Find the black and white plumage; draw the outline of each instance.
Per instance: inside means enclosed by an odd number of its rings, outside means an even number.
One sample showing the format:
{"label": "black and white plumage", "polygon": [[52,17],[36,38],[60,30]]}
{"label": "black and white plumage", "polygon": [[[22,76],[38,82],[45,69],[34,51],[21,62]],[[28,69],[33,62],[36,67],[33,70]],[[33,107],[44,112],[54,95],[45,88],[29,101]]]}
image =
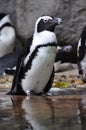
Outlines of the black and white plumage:
{"label": "black and white plumage", "polygon": [[[15,74],[12,87],[10,92],[7,94],[16,95],[24,95],[29,93],[27,92],[32,92],[35,94],[45,93],[48,92],[52,85],[54,75],[54,71],[53,67],[56,55],[57,49],[56,50],[57,45],[57,41],[56,36],[54,32],[55,26],[61,23],[62,22],[60,18],[54,18],[50,16],[43,16],[39,18],[38,18],[35,25],[35,28],[33,36],[30,40],[29,38],[29,42],[20,57],[17,64],[17,68]],[[29,43],[29,47],[28,45]]]}
{"label": "black and white plumage", "polygon": [[21,50],[17,50],[14,52],[12,52],[5,55],[1,57],[0,58],[0,75],[9,74],[14,74],[15,72],[15,70],[18,58],[20,54]]}
{"label": "black and white plumage", "polygon": [[[73,47],[74,46],[68,46],[70,47],[66,46],[68,47],[65,46],[60,48],[56,55],[56,57],[55,62],[59,64],[64,63],[70,63],[77,64],[78,65],[78,69],[79,73],[80,74],[83,81],[86,82],[86,25],[82,31],[81,35],[77,44]],[[67,52],[67,48],[69,48],[68,50]]]}
{"label": "black and white plumage", "polygon": [[1,57],[13,51],[14,45],[14,44],[16,37],[15,30],[13,26],[9,15],[8,14],[0,13],[0,57]]}
{"label": "black and white plumage", "polygon": [[[55,62],[61,61],[61,63],[70,63],[77,64],[77,53],[76,48],[71,45],[69,45],[60,47],[58,45],[57,50],[58,50],[56,56]],[[59,47],[59,48],[58,49],[58,47]]]}
{"label": "black and white plumage", "polygon": [[[62,68],[62,64],[67,63],[71,64],[69,63],[73,64],[77,64],[77,54],[76,47],[71,45],[67,45],[65,46],[57,46],[57,52],[55,60],[55,65],[54,63],[55,70],[56,72],[60,72],[58,71]],[[64,68],[64,67],[63,66],[63,68]]]}
{"label": "black and white plumage", "polygon": [[82,77],[82,79],[85,83],[86,81],[86,26],[85,26],[81,34],[79,41],[78,40],[77,50],[78,64],[79,73]]}

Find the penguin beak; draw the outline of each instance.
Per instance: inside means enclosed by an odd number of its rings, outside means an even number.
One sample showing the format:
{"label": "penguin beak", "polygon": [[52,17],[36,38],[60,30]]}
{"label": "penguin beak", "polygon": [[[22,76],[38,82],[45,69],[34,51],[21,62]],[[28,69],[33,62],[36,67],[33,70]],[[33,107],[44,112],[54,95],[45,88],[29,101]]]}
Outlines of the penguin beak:
{"label": "penguin beak", "polygon": [[52,22],[56,25],[62,24],[62,19],[60,18],[56,18],[56,17],[52,19]]}

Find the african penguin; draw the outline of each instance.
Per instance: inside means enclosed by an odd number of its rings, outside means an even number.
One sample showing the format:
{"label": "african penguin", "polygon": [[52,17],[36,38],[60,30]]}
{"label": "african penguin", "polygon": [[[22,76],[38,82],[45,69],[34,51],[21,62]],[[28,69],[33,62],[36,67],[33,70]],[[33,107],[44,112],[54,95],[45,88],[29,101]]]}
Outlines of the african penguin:
{"label": "african penguin", "polygon": [[82,32],[78,42],[77,49],[78,65],[79,73],[81,76],[83,81],[86,82],[86,26],[85,26]]}
{"label": "african penguin", "polygon": [[72,68],[73,67],[72,64],[77,64],[77,54],[76,47],[71,45],[67,45],[65,46],[57,46],[57,51],[55,61],[54,68],[55,66],[55,72],[59,72],[61,70],[65,70],[63,69],[65,65],[66,68],[66,65],[68,69],[68,64],[70,67],[70,64]]}
{"label": "african penguin", "polygon": [[[57,41],[56,36],[54,32],[55,26],[63,22],[62,21],[60,18],[56,18],[49,16],[43,16],[38,18],[35,24],[35,28],[33,36],[29,41],[29,42],[24,50],[24,51],[21,55],[18,60],[16,71],[14,77],[12,86],[11,91],[7,94],[16,95],[26,95],[30,92],[34,94],[36,94],[47,93],[49,90],[51,88],[54,76],[54,63],[56,55],[57,49]],[[28,46],[29,43],[29,48]]]}
{"label": "african penguin", "polygon": [[61,63],[72,63],[76,64],[77,62],[77,57],[76,52],[74,48],[75,47],[70,46],[72,45],[69,45],[65,46],[59,47],[59,50],[57,46],[57,50],[58,49],[56,56],[55,62],[61,61]]}
{"label": "african penguin", "polygon": [[9,15],[4,13],[0,13],[0,57],[1,57],[13,51],[14,45],[14,44],[16,37],[15,30],[10,19],[10,16]]}

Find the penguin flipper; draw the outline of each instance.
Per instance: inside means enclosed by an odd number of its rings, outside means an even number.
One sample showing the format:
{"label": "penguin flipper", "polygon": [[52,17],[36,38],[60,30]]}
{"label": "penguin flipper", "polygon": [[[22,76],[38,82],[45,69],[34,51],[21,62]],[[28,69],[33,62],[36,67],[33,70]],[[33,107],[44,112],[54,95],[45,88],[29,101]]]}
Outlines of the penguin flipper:
{"label": "penguin flipper", "polygon": [[18,60],[16,69],[14,77],[12,84],[12,86],[10,92],[7,93],[7,95],[20,95],[19,92],[19,90],[21,94],[22,89],[20,85],[19,86],[20,82],[20,77],[21,79],[20,74],[22,70],[22,63],[23,63],[22,59],[19,58]]}
{"label": "penguin flipper", "polygon": [[10,91],[5,95],[26,95],[26,94],[21,87],[22,86],[15,86],[13,90],[12,88],[11,91]]}
{"label": "penguin flipper", "polygon": [[54,68],[53,66],[53,70],[49,80],[47,84],[43,90],[44,93],[47,93],[50,89],[52,86],[53,81],[54,77]]}

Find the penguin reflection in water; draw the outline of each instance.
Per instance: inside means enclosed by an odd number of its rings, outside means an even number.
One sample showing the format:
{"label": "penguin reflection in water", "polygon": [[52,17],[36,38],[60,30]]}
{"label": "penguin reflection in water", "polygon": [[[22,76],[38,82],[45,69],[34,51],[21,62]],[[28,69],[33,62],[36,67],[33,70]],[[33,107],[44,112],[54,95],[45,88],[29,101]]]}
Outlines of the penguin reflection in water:
{"label": "penguin reflection in water", "polygon": [[54,76],[54,63],[56,55],[57,49],[57,41],[56,36],[54,32],[55,26],[61,23],[63,21],[59,18],[55,18],[50,16],[42,16],[37,19],[35,26],[35,28],[33,36],[29,41],[26,47],[25,49],[24,47],[24,51],[21,55],[18,60],[16,71],[14,77],[12,86],[11,91],[7,94],[16,95],[28,95],[30,92],[37,95],[44,93],[47,93],[50,89],[51,88]]}
{"label": "penguin reflection in water", "polygon": [[16,35],[15,30],[13,26],[9,15],[4,13],[0,13],[0,57],[1,57],[13,51],[14,47],[14,43],[16,38]]}

